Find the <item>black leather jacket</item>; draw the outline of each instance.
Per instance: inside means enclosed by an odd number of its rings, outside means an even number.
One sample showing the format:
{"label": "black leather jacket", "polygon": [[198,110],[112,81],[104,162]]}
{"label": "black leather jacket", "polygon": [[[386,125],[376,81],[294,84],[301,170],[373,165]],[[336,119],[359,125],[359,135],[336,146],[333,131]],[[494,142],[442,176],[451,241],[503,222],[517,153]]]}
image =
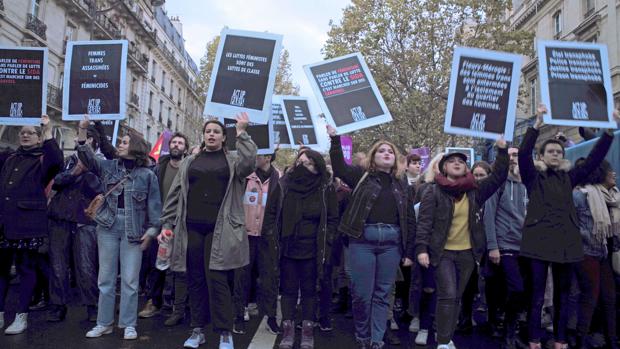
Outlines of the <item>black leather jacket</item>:
{"label": "black leather jacket", "polygon": [[[377,176],[373,173],[369,172],[350,199],[339,226],[339,231],[354,239],[362,236],[365,223],[372,208],[381,190],[381,185]],[[402,250],[406,252],[406,246],[409,244],[407,240],[415,236],[416,223],[412,199],[414,195],[410,195],[409,191],[414,189],[409,187],[405,179],[392,179],[392,190],[397,204],[399,216],[399,223],[401,231]],[[333,136],[331,140],[330,156],[334,175],[342,180],[351,188],[355,188],[367,171],[359,166],[350,166],[345,163],[339,136]]]}

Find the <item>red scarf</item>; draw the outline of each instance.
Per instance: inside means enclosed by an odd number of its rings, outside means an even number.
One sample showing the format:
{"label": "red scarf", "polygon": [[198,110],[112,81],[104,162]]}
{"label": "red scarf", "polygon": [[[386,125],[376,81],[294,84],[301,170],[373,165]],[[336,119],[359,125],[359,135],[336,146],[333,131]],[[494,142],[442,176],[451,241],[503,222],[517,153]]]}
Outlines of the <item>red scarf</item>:
{"label": "red scarf", "polygon": [[472,173],[467,171],[466,175],[459,178],[453,181],[450,180],[442,174],[440,173],[435,176],[435,181],[441,188],[449,194],[454,197],[460,197],[464,193],[477,188],[478,186]]}

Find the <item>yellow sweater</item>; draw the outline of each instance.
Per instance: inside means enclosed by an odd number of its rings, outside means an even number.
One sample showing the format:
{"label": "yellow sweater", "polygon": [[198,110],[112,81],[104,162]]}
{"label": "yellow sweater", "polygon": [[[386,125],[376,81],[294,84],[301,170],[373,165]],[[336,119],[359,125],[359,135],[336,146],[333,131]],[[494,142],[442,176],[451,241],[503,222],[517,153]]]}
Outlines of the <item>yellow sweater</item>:
{"label": "yellow sweater", "polygon": [[464,250],[471,249],[470,234],[468,221],[469,217],[469,203],[467,195],[465,193],[460,200],[455,200],[454,214],[448,236],[445,248],[447,250],[461,251]]}

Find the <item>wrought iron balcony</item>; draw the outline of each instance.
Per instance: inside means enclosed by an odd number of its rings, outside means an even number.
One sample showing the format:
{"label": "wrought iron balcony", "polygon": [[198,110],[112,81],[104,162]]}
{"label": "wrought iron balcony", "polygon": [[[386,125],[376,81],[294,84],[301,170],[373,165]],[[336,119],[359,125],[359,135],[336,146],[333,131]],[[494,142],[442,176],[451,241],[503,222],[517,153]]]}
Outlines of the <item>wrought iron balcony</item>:
{"label": "wrought iron balcony", "polygon": [[62,90],[59,88],[49,83],[48,82],[47,91],[47,104],[58,109],[62,109]]}
{"label": "wrought iron balcony", "polygon": [[26,29],[27,29],[31,31],[38,36],[44,40],[46,40],[46,35],[47,25],[42,21],[38,18],[32,14],[29,13],[27,19]]}

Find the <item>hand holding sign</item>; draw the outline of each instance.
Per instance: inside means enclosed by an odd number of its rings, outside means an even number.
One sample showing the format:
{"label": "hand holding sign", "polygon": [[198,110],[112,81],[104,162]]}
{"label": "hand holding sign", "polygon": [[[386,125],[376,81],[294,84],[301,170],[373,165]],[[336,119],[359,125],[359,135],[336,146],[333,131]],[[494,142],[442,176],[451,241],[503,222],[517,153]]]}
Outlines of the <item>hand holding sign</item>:
{"label": "hand holding sign", "polygon": [[615,122],[616,120],[616,123],[620,123],[620,111],[617,109],[615,109],[613,113],[613,118]]}
{"label": "hand holding sign", "polygon": [[545,105],[541,103],[538,107],[536,113],[536,121],[533,127],[533,128],[537,130],[541,128],[544,123],[543,122],[543,116],[548,112],[547,109],[546,105]]}
{"label": "hand holding sign", "polygon": [[41,118],[41,129],[44,142],[45,141],[53,138],[52,128],[50,126],[50,119],[48,115],[44,114]]}
{"label": "hand holding sign", "polygon": [[237,136],[246,131],[249,121],[249,117],[247,113],[243,112],[236,115],[236,126]]}
{"label": "hand holding sign", "polygon": [[332,126],[329,124],[327,124],[326,128],[329,136],[332,137],[336,136],[336,129]]}
{"label": "hand holding sign", "polygon": [[500,149],[505,149],[507,148],[507,144],[503,134],[499,136],[501,137],[497,139],[495,145]]}

